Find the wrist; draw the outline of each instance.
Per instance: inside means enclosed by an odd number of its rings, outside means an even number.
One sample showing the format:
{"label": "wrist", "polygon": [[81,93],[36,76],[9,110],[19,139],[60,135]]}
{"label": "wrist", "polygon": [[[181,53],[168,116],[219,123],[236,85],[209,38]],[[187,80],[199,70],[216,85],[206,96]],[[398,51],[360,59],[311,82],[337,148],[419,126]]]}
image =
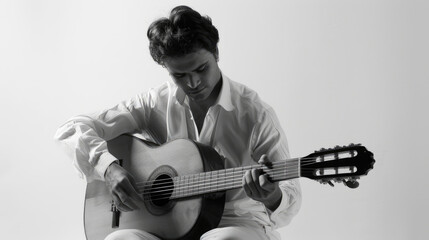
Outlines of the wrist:
{"label": "wrist", "polygon": [[265,205],[266,209],[267,207],[270,211],[274,212],[280,205],[282,198],[282,193],[280,189],[277,190],[279,191],[275,191],[270,199],[262,203]]}
{"label": "wrist", "polygon": [[107,175],[110,174],[111,171],[118,166],[120,166],[118,162],[117,161],[113,161],[106,169],[105,173],[104,174],[105,179]]}

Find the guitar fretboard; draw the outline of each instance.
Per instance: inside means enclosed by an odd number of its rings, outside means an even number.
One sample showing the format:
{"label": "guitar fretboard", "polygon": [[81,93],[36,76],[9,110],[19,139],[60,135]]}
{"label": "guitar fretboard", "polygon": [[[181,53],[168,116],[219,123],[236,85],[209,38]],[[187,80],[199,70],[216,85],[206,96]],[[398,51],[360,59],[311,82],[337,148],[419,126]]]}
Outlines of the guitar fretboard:
{"label": "guitar fretboard", "polygon": [[300,158],[293,158],[286,161],[273,162],[271,167],[256,165],[219,170],[189,175],[173,177],[174,189],[170,199],[176,199],[211,193],[233,189],[240,188],[242,187],[242,178],[247,170],[256,169],[261,169],[268,175],[268,179],[273,182],[291,179],[300,177]]}

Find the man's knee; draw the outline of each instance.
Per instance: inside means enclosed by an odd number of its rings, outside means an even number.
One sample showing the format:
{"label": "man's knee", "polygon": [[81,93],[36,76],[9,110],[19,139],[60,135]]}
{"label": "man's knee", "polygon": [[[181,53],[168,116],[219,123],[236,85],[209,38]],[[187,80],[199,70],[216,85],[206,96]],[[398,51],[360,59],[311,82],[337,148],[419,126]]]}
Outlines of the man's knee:
{"label": "man's knee", "polygon": [[106,237],[105,240],[160,240],[160,239],[148,233],[141,230],[133,229],[124,229],[122,230],[118,230],[114,232],[113,232]]}
{"label": "man's knee", "polygon": [[221,228],[216,228],[211,230],[207,232],[201,236],[201,240],[255,240],[268,239],[268,238],[265,234],[265,232],[247,228],[243,227],[223,227]]}

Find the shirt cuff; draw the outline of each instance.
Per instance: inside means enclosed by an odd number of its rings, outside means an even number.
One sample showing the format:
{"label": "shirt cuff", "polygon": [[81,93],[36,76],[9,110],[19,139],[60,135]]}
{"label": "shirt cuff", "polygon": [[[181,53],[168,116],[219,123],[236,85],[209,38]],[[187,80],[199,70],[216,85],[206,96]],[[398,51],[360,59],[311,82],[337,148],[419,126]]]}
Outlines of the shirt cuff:
{"label": "shirt cuff", "polygon": [[104,152],[104,153],[100,155],[99,159],[96,166],[95,165],[95,170],[98,174],[100,179],[103,181],[104,181],[104,176],[106,171],[110,164],[111,164],[116,161],[118,159],[108,152]]}
{"label": "shirt cuff", "polygon": [[286,209],[289,201],[288,196],[285,191],[285,190],[281,188],[282,196],[282,197],[281,201],[279,205],[275,210],[276,211],[272,211],[266,207],[265,208],[271,220],[275,219],[276,216],[285,209]]}

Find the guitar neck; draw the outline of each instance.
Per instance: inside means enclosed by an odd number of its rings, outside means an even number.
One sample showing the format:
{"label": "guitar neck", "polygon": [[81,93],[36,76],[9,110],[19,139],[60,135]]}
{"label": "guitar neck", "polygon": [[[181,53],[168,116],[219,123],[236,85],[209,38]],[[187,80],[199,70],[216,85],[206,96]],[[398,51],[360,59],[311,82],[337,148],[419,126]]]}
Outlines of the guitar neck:
{"label": "guitar neck", "polygon": [[293,159],[289,159],[285,161],[273,162],[272,166],[266,167],[268,166],[254,165],[220,170],[189,175],[179,176],[173,178],[174,188],[171,199],[176,199],[189,197],[228,190],[234,189],[242,187],[242,179],[246,171],[254,169],[261,169],[268,175],[268,179],[274,182],[296,178],[300,177],[300,158],[295,158]]}

